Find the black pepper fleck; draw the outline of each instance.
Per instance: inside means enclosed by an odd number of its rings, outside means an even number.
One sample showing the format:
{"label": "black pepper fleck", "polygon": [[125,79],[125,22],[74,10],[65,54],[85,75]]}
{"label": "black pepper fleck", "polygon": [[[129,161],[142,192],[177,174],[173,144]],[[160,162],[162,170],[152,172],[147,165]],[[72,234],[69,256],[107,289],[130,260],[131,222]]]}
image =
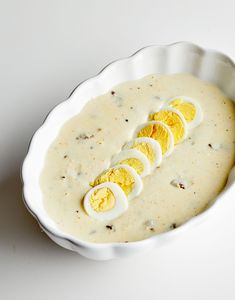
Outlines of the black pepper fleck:
{"label": "black pepper fleck", "polygon": [[212,144],[210,143],[207,145],[211,148],[212,148]]}
{"label": "black pepper fleck", "polygon": [[125,122],[128,122],[130,120],[126,119],[125,118]]}
{"label": "black pepper fleck", "polygon": [[113,228],[113,225],[106,225],[106,228],[110,230],[114,229]]}
{"label": "black pepper fleck", "polygon": [[61,176],[61,179],[65,179],[65,176]]}
{"label": "black pepper fleck", "polygon": [[65,159],[69,156],[66,155],[64,155],[64,159]]}
{"label": "black pepper fleck", "polygon": [[178,228],[177,227],[176,223],[172,223],[170,227],[172,229]]}
{"label": "black pepper fleck", "polygon": [[185,186],[181,183],[179,183],[179,187],[182,189],[185,189]]}
{"label": "black pepper fleck", "polygon": [[76,140],[81,140],[79,139],[86,140],[94,137],[94,134],[89,135],[89,136],[84,133],[83,133],[76,137]]}
{"label": "black pepper fleck", "polygon": [[132,105],[130,108],[131,109],[133,109]]}
{"label": "black pepper fleck", "polygon": [[115,95],[115,91],[111,91],[111,94],[114,95]]}

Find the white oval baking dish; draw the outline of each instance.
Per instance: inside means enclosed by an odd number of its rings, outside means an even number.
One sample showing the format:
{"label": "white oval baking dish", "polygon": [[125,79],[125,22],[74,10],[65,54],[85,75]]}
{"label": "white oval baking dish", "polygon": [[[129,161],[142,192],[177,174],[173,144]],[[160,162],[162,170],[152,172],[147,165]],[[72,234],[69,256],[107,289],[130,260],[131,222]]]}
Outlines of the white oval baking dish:
{"label": "white oval baking dish", "polygon": [[201,79],[209,81],[215,84],[223,90],[227,96],[234,100],[235,98],[235,66],[232,60],[223,54],[209,50],[205,50],[193,44],[186,42],[180,42],[169,45],[163,46],[151,46],[141,49],[131,56],[114,62],[105,67],[98,75],[83,82],[78,85],[67,100],[58,105],[51,111],[42,125],[36,132],[31,141],[28,152],[23,164],[22,173],[24,202],[29,211],[36,219],[41,227],[53,241],[65,248],[75,251],[88,258],[99,260],[104,260],[131,255],[137,252],[149,249],[164,244],[182,231],[200,222],[210,214],[223,199],[223,197],[229,189],[234,188],[235,176],[235,167],[231,172],[226,186],[222,193],[215,200],[212,206],[199,215],[193,218],[178,228],[168,232],[151,237],[145,240],[128,243],[116,243],[98,244],[86,242],[78,239],[60,230],[46,212],[43,206],[42,195],[39,184],[39,178],[44,162],[44,158],[48,148],[57,135],[62,125],[68,120],[80,112],[83,107],[91,98],[105,93],[114,86],[128,80],[135,80],[153,73],[163,73],[167,74],[178,73],[189,73]]}

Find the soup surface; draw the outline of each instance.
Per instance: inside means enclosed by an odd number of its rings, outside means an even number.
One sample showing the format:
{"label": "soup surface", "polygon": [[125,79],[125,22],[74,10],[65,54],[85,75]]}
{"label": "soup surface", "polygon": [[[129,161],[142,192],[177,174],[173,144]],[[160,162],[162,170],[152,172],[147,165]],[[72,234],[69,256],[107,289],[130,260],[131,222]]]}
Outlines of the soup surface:
{"label": "soup surface", "polygon": [[[234,142],[235,138],[235,105],[216,86],[186,74],[174,75],[151,75],[136,81],[129,81],[115,87],[106,94],[90,100],[79,114],[67,122],[61,129],[56,139],[49,148],[40,180],[43,195],[44,205],[49,215],[53,219],[60,229],[76,237],[87,241],[98,242],[127,242],[141,240],[153,235],[173,229],[177,227],[204,210],[213,200],[223,188],[235,160]],[[132,139],[135,131],[138,126],[147,121],[149,113],[158,109],[164,100],[179,95],[184,95],[197,99],[201,106],[203,113],[203,121],[199,126],[189,131],[185,140],[176,146],[169,157],[164,158],[159,168],[155,169],[151,174],[143,178],[143,190],[139,196],[130,201],[128,210],[118,218],[111,221],[98,221],[88,216],[83,208],[83,198],[86,192],[91,188],[89,184],[103,171],[109,167],[112,156],[120,151],[123,145]],[[174,183],[181,180],[184,184],[183,188]]]}

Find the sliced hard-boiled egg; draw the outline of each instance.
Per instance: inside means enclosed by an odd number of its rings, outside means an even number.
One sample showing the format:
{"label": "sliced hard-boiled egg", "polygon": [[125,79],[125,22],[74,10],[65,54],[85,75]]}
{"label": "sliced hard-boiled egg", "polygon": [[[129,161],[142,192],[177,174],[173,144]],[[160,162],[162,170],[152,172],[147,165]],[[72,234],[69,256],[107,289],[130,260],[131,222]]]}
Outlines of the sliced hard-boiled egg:
{"label": "sliced hard-boiled egg", "polygon": [[187,133],[187,124],[181,112],[176,109],[167,107],[168,108],[164,108],[157,112],[155,112],[149,115],[149,120],[161,121],[168,125],[172,132],[174,137],[174,143],[177,144],[183,140],[186,137]]}
{"label": "sliced hard-boiled egg", "polygon": [[111,163],[113,165],[119,164],[120,165],[128,165],[135,169],[138,175],[142,177],[146,176],[150,173],[151,167],[150,163],[147,157],[141,152],[135,149],[128,149],[122,151],[113,157]]}
{"label": "sliced hard-boiled egg", "polygon": [[170,99],[166,102],[164,106],[168,106],[176,109],[181,112],[185,119],[188,125],[188,128],[192,129],[199,125],[202,122],[203,118],[203,113],[200,105],[197,100],[194,99],[186,96],[178,96]]}
{"label": "sliced hard-boiled egg", "polygon": [[88,191],[84,198],[83,206],[87,214],[93,218],[100,221],[105,221],[112,220],[118,217],[128,209],[128,203],[127,198],[124,192],[117,183],[110,182],[106,182],[96,186]]}
{"label": "sliced hard-boiled egg", "polygon": [[138,137],[140,138],[136,138],[129,142],[124,145],[123,149],[135,149],[143,153],[148,159],[150,163],[151,167],[151,169],[153,169],[157,167],[161,164],[162,158],[162,151],[159,142],[152,138],[148,137]]}
{"label": "sliced hard-boiled egg", "polygon": [[163,156],[167,157],[171,154],[174,148],[174,139],[173,135],[171,131],[167,125],[160,121],[150,121],[143,124],[137,128],[136,135],[138,138],[143,137],[147,137],[151,138],[155,140],[160,144]]}
{"label": "sliced hard-boiled egg", "polygon": [[112,167],[105,171],[97,177],[93,183],[90,183],[91,186],[96,186],[102,183],[107,182],[113,182],[119,185],[125,193],[129,200],[139,195],[142,190],[143,186],[142,180],[135,170],[131,167],[127,165],[117,165],[113,167]]}

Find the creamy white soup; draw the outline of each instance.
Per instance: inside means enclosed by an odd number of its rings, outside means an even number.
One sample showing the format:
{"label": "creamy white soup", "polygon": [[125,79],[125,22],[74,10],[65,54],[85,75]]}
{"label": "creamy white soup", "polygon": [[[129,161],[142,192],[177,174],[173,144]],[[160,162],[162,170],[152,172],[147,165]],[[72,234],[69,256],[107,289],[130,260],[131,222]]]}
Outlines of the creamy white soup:
{"label": "creamy white soup", "polygon": [[[235,104],[225,96],[218,87],[187,74],[177,74],[175,75],[150,75],[139,80],[126,82],[114,87],[106,94],[90,100],[84,107],[80,113],[64,124],[57,137],[48,150],[40,180],[45,209],[60,229],[80,239],[97,243],[118,242],[129,242],[145,239],[151,236],[174,229],[200,213],[210,205],[223,188],[235,160]],[[185,132],[185,138],[175,145],[169,156],[163,155],[161,163],[145,176],[141,177],[142,190],[135,198],[128,200],[128,208],[119,216],[110,220],[99,220],[88,214],[84,207],[84,196],[92,189],[91,185],[100,174],[109,168],[114,155],[120,152],[126,143],[132,141],[140,125],[147,122],[151,113],[158,111],[166,100],[181,95],[196,99],[201,108],[203,115],[200,125]]]}

